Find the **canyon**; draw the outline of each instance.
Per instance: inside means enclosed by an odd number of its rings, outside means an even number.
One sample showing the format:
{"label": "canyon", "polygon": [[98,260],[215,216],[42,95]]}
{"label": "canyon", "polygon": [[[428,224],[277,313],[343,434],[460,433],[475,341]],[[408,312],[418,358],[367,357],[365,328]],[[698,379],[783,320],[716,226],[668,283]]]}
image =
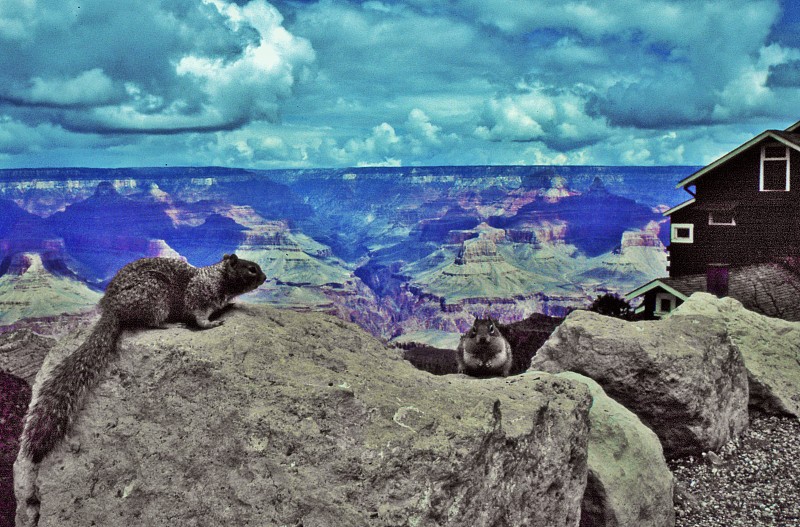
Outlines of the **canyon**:
{"label": "canyon", "polygon": [[92,308],[113,274],[128,261],[147,256],[182,257],[196,266],[208,265],[233,252],[260,264],[269,280],[244,300],[304,311],[324,311],[355,322],[378,337],[452,348],[475,317],[489,314],[507,324],[537,313],[562,316],[573,307],[585,307],[600,293],[622,293],[666,273],[669,226],[660,212],[684,199],[673,184],[693,171],[693,167],[503,167],[489,166],[320,169],[262,171],[213,167],[101,169],[21,169],[0,171],[0,326],[25,318],[45,317]]}

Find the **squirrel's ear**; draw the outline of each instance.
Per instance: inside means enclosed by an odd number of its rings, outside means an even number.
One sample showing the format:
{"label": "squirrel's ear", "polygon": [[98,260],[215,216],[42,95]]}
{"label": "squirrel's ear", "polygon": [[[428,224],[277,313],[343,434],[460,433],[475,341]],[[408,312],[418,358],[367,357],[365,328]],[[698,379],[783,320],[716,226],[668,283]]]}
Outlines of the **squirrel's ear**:
{"label": "squirrel's ear", "polygon": [[227,260],[230,264],[231,265],[236,265],[238,262],[238,256],[235,254],[229,254],[231,255],[226,254],[225,256],[224,254],[223,260]]}

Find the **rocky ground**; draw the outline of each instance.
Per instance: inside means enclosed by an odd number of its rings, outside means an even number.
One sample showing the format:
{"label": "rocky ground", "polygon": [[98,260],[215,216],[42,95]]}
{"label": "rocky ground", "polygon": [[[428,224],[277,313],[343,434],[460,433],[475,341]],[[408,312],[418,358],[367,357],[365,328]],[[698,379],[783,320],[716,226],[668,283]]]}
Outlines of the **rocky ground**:
{"label": "rocky ground", "polygon": [[748,430],[743,436],[722,448],[718,455],[710,453],[698,458],[687,458],[671,462],[670,466],[676,478],[676,527],[754,527],[759,526],[800,527],[800,468],[797,463],[800,458],[800,423],[797,419],[760,416],[753,416]]}
{"label": "rocky ground", "polygon": [[31,394],[30,388],[24,380],[18,378],[0,371],[0,527],[13,527],[15,503],[13,496],[12,468],[18,447],[18,437],[21,432],[22,418],[28,405]]}

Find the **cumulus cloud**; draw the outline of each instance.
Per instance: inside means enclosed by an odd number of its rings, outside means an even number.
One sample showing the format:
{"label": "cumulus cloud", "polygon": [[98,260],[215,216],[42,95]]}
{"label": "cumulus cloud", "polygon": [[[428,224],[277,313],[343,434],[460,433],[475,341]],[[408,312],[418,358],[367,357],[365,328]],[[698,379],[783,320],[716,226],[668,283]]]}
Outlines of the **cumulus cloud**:
{"label": "cumulus cloud", "polygon": [[[733,105],[726,94],[744,95],[745,87],[739,89],[741,77],[761,77],[764,71],[759,63],[780,10],[778,0],[729,0],[725,2],[706,0],[602,0],[595,2],[558,2],[554,0],[461,0],[457,2],[412,0],[418,7],[477,20],[497,30],[500,36],[518,45],[513,59],[523,61],[530,75],[546,86],[563,89],[578,82],[594,89],[584,102],[591,116],[602,117],[616,127],[663,128],[734,121],[755,116],[775,115],[775,105],[770,109],[760,102]],[[496,127],[478,130],[488,139],[530,140],[549,133],[539,126],[542,118],[537,112],[547,111],[547,102],[526,108],[524,103],[508,104],[495,99],[489,111],[498,115]],[[530,56],[519,42],[527,42],[536,47],[537,54]],[[786,69],[774,64],[778,83],[785,78]],[[758,88],[761,84],[747,83],[746,89]]]}
{"label": "cumulus cloud", "polygon": [[176,67],[177,75],[196,79],[207,98],[207,104],[211,109],[209,118],[212,123],[221,116],[232,124],[255,120],[276,120],[278,111],[278,101],[290,95],[297,78],[303,75],[303,69],[313,62],[315,55],[310,43],[289,33],[282,25],[283,17],[274,7],[261,0],[253,0],[243,7],[214,0],[212,4],[226,16],[235,29],[247,24],[257,31],[260,37],[257,43],[248,45],[237,59],[229,61],[216,57],[189,55],[182,57]]}
{"label": "cumulus cloud", "polygon": [[[30,152],[45,150],[60,139],[79,150],[81,137],[121,164],[174,157],[176,163],[238,165],[260,167],[376,164],[551,163],[699,164],[731,150],[765,128],[778,128],[795,121],[800,113],[800,43],[795,26],[781,19],[781,0],[601,0],[590,2],[541,0],[142,0],[124,4],[105,0],[3,0],[0,4],[0,107],[5,127],[31,139]],[[19,152],[26,147],[6,134],[0,152]]]}
{"label": "cumulus cloud", "polygon": [[520,85],[513,93],[492,99],[486,103],[483,113],[482,124],[475,129],[475,135],[480,138],[492,141],[507,141],[528,142],[538,140],[552,148],[571,150],[597,142],[609,131],[603,119],[588,116],[585,110],[585,95],[576,90],[560,90],[548,89],[541,86],[530,86]]}
{"label": "cumulus cloud", "polygon": [[[91,0],[82,3],[66,1],[57,8],[53,0],[44,0],[36,11],[23,10],[13,19],[0,11],[0,45],[5,44],[11,56],[16,48],[23,57],[0,59],[0,66],[7,66],[1,74],[0,100],[15,105],[17,114],[35,120],[35,107],[57,108],[64,111],[39,116],[74,131],[104,133],[168,133],[235,129],[253,121],[279,119],[281,101],[287,99],[316,57],[310,43],[284,29],[282,16],[275,7],[263,0],[252,0],[243,5],[217,0],[175,0],[167,3],[154,0],[123,4]],[[57,61],[42,54],[35,54],[14,28],[21,24],[36,44],[54,48]],[[52,24],[58,29],[49,32],[46,24]],[[75,17],[84,24],[70,23]]]}
{"label": "cumulus cloud", "polygon": [[17,92],[13,98],[17,104],[26,105],[24,104],[60,107],[88,107],[104,105],[112,102],[117,95],[113,82],[101,68],[96,68],[79,73],[73,78],[51,78],[33,77],[28,88]]}
{"label": "cumulus cloud", "polygon": [[[767,40],[781,10],[777,0],[685,0],[603,0],[591,3],[559,2],[552,0],[408,0],[404,2],[355,4],[331,0],[298,8],[292,30],[321,44],[319,69],[326,85],[317,87],[354,103],[338,115],[332,100],[330,114],[350,122],[371,121],[377,111],[389,124],[401,123],[402,113],[415,109],[437,120],[438,136],[448,136],[496,153],[483,156],[486,161],[528,159],[625,163],[687,162],[694,150],[681,143],[690,136],[688,129],[778,118],[797,97],[775,92],[767,81],[771,71],[782,72],[779,65],[792,59],[789,48],[778,54]],[[407,137],[413,123],[409,117],[391,156],[420,161],[454,150]],[[631,144],[633,136],[641,138],[647,145]],[[661,138],[676,131],[674,139],[664,142]],[[370,142],[364,136],[349,146]],[[531,147],[512,146],[516,143],[530,143]]]}
{"label": "cumulus cloud", "polygon": [[[644,2],[623,6],[624,2],[602,2],[603,7],[618,8],[610,26],[618,35],[610,37],[612,44],[602,44],[608,49],[635,58],[635,62],[617,67],[617,79],[606,89],[599,89],[591,100],[590,109],[594,115],[603,115],[614,126],[653,129],[661,129],[737,121],[758,114],[762,116],[771,113],[760,103],[753,102],[751,90],[760,91],[764,83],[754,80],[764,70],[761,61],[767,47],[766,39],[778,13],[778,3],[772,0],[750,1],[735,0],[725,3],[703,1],[681,2]],[[747,99],[734,104],[729,95],[735,92]],[[627,53],[621,46],[629,46]]]}
{"label": "cumulus cloud", "polygon": [[372,128],[372,133],[366,138],[353,138],[347,141],[342,148],[335,148],[331,150],[333,156],[346,164],[369,165],[381,165],[385,163],[394,163],[395,155],[401,152],[403,142],[394,129],[389,123],[384,122]]}
{"label": "cumulus cloud", "polygon": [[441,144],[442,140],[440,136],[441,127],[432,124],[427,114],[422,110],[418,108],[414,108],[410,113],[406,123],[410,131],[423,141],[430,144],[436,145]]}
{"label": "cumulus cloud", "polygon": [[430,163],[441,155],[450,155],[461,141],[455,133],[443,133],[442,128],[433,122],[423,110],[414,107],[409,113],[406,119],[396,127],[388,122],[383,122],[373,127],[367,135],[347,138],[339,141],[329,135],[322,141],[307,141],[306,152],[316,152],[316,155],[329,159],[333,165],[373,166],[394,166],[399,163],[412,164]]}

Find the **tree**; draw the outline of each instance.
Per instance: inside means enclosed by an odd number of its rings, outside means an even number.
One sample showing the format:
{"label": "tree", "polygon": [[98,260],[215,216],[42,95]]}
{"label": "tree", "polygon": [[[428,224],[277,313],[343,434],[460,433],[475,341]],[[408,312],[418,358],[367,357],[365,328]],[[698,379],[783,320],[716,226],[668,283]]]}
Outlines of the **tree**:
{"label": "tree", "polygon": [[604,315],[627,320],[631,319],[633,315],[633,311],[629,303],[617,294],[607,293],[597,297],[588,309],[591,311]]}

